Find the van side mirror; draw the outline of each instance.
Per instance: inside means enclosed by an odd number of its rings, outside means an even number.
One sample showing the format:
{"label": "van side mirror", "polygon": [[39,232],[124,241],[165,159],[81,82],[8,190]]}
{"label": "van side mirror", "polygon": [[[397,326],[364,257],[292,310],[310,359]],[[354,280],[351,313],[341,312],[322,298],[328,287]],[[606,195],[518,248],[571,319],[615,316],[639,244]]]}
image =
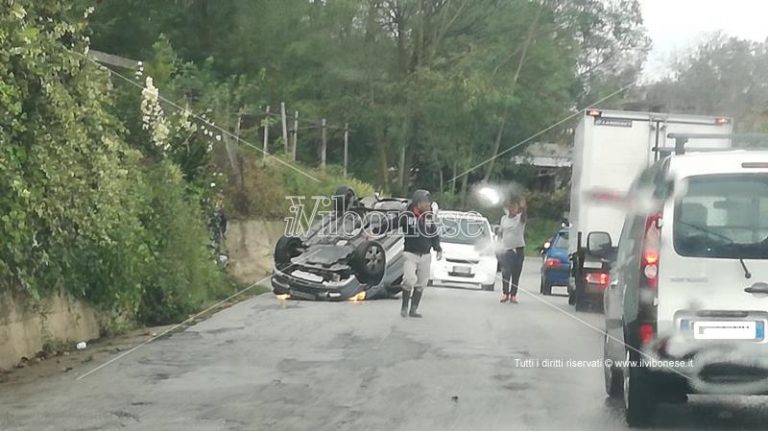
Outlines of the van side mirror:
{"label": "van side mirror", "polygon": [[613,248],[612,240],[610,234],[606,232],[601,232],[590,232],[587,237],[587,250],[590,255],[606,258],[609,257]]}

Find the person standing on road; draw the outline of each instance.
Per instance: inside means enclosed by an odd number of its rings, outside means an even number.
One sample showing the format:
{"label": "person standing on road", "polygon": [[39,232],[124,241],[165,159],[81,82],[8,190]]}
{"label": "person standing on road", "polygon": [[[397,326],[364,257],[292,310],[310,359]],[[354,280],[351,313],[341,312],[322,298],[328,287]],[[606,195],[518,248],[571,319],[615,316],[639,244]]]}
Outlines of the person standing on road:
{"label": "person standing on road", "polygon": [[504,209],[505,215],[501,217],[500,225],[502,232],[502,260],[501,264],[502,268],[502,294],[500,302],[505,303],[509,301],[513,303],[518,303],[517,293],[519,282],[525,256],[525,242],[524,237],[527,218],[527,205],[524,198],[512,199]]}
{"label": "person standing on road", "polygon": [[442,250],[437,226],[435,222],[435,215],[432,211],[432,203],[431,194],[425,190],[416,190],[413,195],[412,202],[406,211],[391,222],[385,223],[373,233],[381,234],[389,230],[402,228],[404,235],[404,261],[402,295],[401,316],[418,318],[422,317],[418,309],[424,290],[430,277],[431,257],[431,250],[435,249],[437,261],[442,259]]}

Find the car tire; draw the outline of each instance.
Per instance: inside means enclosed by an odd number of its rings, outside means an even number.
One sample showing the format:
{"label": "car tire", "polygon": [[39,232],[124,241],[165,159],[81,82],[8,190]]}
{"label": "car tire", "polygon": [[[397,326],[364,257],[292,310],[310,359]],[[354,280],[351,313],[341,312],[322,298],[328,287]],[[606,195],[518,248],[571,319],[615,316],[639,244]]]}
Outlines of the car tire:
{"label": "car tire", "polygon": [[542,280],[541,293],[546,296],[551,296],[552,285]]}
{"label": "car tire", "polygon": [[589,308],[589,304],[584,296],[584,293],[579,292],[579,288],[577,286],[576,289],[573,293],[574,294],[573,303],[576,307],[576,311],[587,311]]}
{"label": "car tire", "polygon": [[640,367],[630,367],[628,364],[632,361],[637,361],[638,357],[627,350],[625,357],[625,366],[622,373],[623,379],[623,388],[625,411],[625,420],[630,427],[644,427],[649,425],[654,419],[656,408],[653,386],[648,382],[643,379],[645,370]]}
{"label": "car tire", "polygon": [[289,264],[292,258],[301,254],[302,241],[298,238],[284,235],[280,237],[275,246],[274,253],[274,261],[279,266]]}
{"label": "car tire", "polygon": [[[610,366],[604,366],[604,380],[606,393],[610,398],[619,399],[623,396],[623,383],[621,370],[612,365]],[[608,357],[607,353],[608,349],[608,336],[606,332],[604,339],[604,351],[603,358],[604,362]]]}
{"label": "car tire", "polygon": [[569,291],[568,294],[568,304],[572,306],[575,305],[576,302],[575,293],[574,291]]}
{"label": "car tire", "polygon": [[576,306],[576,311],[587,311],[589,308],[589,304],[585,300],[580,298],[579,295],[576,295],[576,300],[574,305]]}
{"label": "car tire", "polygon": [[380,243],[372,241],[367,241],[360,244],[355,250],[352,256],[351,263],[354,270],[359,281],[369,284],[375,284],[380,282],[385,272],[386,266],[386,254],[384,248]]}
{"label": "car tire", "polygon": [[491,292],[495,290],[495,284],[486,284],[482,285],[482,290],[487,291],[491,291]]}

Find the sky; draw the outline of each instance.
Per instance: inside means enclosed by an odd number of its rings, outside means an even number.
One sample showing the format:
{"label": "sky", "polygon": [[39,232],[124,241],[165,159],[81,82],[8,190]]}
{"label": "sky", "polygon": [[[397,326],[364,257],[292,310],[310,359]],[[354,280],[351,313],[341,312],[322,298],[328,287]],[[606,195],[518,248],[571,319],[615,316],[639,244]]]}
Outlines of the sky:
{"label": "sky", "polygon": [[768,0],[640,0],[645,26],[653,43],[645,68],[644,75],[645,80],[654,80],[664,76],[669,70],[669,66],[676,58],[684,56],[711,35],[719,31],[736,37],[758,41],[764,41],[768,36]]}

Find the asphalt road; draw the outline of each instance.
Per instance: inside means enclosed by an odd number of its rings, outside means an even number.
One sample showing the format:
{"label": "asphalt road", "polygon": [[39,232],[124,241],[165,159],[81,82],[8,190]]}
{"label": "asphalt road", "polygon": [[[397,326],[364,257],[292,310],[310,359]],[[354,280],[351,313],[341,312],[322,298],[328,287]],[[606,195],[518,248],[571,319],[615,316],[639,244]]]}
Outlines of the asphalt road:
{"label": "asphalt road", "polygon": [[[601,357],[601,314],[573,312],[565,297],[538,296],[538,260],[528,260],[525,267],[519,304],[499,304],[498,293],[438,288],[427,290],[422,305],[424,319],[404,319],[399,316],[399,299],[352,303],[281,302],[269,294],[242,302],[185,331],[150,344],[80,381],[73,378],[98,364],[84,364],[74,372],[20,386],[0,387],[0,430],[389,430],[616,430],[625,428],[621,406],[605,399],[601,368],[565,366],[567,360],[595,361]],[[765,397],[692,397],[687,405],[661,407],[655,429],[766,429],[768,411]],[[545,360],[562,360],[564,364],[550,363],[544,368]]]}

